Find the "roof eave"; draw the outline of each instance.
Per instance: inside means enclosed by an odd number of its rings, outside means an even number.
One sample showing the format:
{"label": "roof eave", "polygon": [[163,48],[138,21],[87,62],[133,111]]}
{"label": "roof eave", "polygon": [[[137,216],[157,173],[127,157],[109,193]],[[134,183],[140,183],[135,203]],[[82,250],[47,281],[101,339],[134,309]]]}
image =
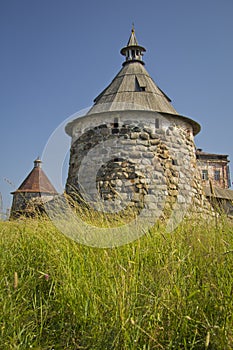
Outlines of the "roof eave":
{"label": "roof eave", "polygon": [[45,191],[41,190],[43,191],[33,190],[17,190],[10,193],[13,194],[13,195],[19,193],[31,193],[46,194],[54,195],[59,194],[55,191],[56,192]]}
{"label": "roof eave", "polygon": [[[177,117],[182,119],[190,124],[191,124],[191,125],[193,129],[193,133],[195,137],[201,130],[201,128],[200,124],[193,120],[185,116],[177,114],[174,114],[174,117],[178,118]],[[162,112],[158,112],[161,113],[163,115],[173,115],[170,113]]]}
{"label": "roof eave", "polygon": [[120,50],[120,53],[124,56],[126,52],[130,49],[137,49],[141,51],[142,52],[146,52],[146,49],[143,47],[139,45],[132,45],[124,47]]}

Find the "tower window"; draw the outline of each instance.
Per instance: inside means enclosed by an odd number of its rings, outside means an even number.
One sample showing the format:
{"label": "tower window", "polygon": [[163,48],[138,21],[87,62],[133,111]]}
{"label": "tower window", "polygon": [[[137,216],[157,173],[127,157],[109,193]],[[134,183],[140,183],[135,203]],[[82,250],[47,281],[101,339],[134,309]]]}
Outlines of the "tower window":
{"label": "tower window", "polygon": [[159,123],[160,125],[159,120],[157,117],[155,120],[155,128],[158,129],[159,129],[159,125],[160,127]]}
{"label": "tower window", "polygon": [[118,128],[119,127],[118,118],[114,118],[114,128]]}
{"label": "tower window", "polygon": [[119,132],[119,127],[118,118],[114,118],[113,129],[112,130],[112,134],[118,134]]}
{"label": "tower window", "polygon": [[136,91],[146,91],[147,83],[146,79],[142,76],[138,75],[135,78],[135,85]]}
{"label": "tower window", "polygon": [[202,179],[204,180],[208,180],[208,170],[204,170],[206,169],[202,170]]}

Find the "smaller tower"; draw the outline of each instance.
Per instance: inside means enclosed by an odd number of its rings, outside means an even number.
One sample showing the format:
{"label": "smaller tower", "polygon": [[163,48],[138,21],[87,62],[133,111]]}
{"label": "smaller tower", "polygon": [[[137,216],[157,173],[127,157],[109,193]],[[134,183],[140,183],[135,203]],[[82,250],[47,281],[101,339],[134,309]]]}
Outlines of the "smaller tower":
{"label": "smaller tower", "polygon": [[53,199],[57,192],[44,172],[41,167],[42,161],[38,158],[34,162],[34,166],[32,170],[16,191],[12,192],[13,196],[13,201],[11,209],[10,218],[13,219],[17,218],[21,216],[34,216],[36,212],[37,214],[44,212],[43,203],[47,202]]}

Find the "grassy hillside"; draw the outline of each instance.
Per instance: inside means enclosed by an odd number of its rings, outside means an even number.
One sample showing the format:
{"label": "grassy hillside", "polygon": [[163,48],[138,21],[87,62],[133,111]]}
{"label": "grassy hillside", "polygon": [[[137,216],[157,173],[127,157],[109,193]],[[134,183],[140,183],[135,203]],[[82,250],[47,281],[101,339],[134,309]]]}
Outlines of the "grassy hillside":
{"label": "grassy hillside", "polygon": [[26,220],[17,222],[0,222],[0,350],[19,349],[57,350],[62,349],[100,349],[139,350],[162,349],[233,349],[233,227],[222,219],[208,228],[204,222],[193,222],[185,223],[172,233],[165,233],[163,228],[158,228],[134,242],[119,248],[109,249],[100,249],[83,246],[67,238],[57,231],[48,220]]}

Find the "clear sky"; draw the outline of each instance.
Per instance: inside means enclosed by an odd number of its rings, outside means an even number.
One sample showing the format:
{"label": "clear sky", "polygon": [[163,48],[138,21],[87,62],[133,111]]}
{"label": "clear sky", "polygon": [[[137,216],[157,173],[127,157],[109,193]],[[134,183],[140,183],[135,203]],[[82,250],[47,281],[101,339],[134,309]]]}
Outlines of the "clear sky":
{"label": "clear sky", "polygon": [[0,0],[0,102],[1,134],[0,142],[1,150],[0,187],[5,209],[11,206],[11,192],[18,187],[32,168],[36,156],[41,156],[45,145],[50,136],[60,123],[76,112],[92,105],[93,99],[106,87],[121,68],[124,57],[120,55],[120,49],[127,44],[133,21],[138,42],[147,49],[144,59],[148,71],[157,84],[172,100],[173,105],[180,114],[185,115],[199,122],[203,129],[196,139],[196,145],[208,152],[227,154],[232,162],[231,171],[233,180],[233,155],[232,142],[233,120],[232,102],[233,84],[233,0],[120,0],[114,1],[106,0]]}

